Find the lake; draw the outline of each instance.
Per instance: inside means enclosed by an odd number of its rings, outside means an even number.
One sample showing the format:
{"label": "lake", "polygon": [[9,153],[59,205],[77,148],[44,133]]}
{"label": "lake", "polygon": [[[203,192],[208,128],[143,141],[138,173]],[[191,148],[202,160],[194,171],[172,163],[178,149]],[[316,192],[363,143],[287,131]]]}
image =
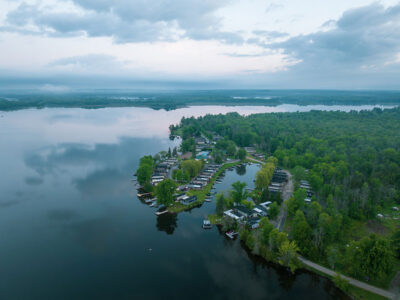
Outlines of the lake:
{"label": "lake", "polygon": [[[178,141],[169,140],[168,126],[179,122],[182,116],[198,116],[210,113],[223,113],[234,111],[244,114],[259,112],[290,111],[318,109],[348,110],[373,107],[324,107],[283,105],[275,107],[254,107],[197,106],[167,112],[141,108],[111,108],[94,110],[74,109],[49,109],[0,112],[0,167],[2,174],[0,184],[0,299],[205,299],[290,299],[301,298],[324,299],[349,299],[328,280],[306,271],[299,271],[294,274],[279,266],[268,263],[251,254],[237,241],[228,240],[216,227],[204,231],[201,226],[204,215],[214,212],[214,201],[178,215],[168,214],[156,217],[153,209],[138,200],[132,180],[140,157],[178,145]],[[258,167],[254,165],[227,172],[223,183],[217,186],[218,191],[226,191],[235,180],[246,181],[251,188]]]}

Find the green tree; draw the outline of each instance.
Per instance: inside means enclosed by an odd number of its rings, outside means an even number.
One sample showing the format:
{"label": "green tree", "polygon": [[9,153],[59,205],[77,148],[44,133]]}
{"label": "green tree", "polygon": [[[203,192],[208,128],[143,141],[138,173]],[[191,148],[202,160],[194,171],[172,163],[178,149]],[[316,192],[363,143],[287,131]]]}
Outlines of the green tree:
{"label": "green tree", "polygon": [[268,186],[273,176],[274,171],[275,169],[275,165],[271,162],[266,162],[257,173],[256,176],[255,184],[256,188],[260,189],[264,189],[268,188]]}
{"label": "green tree", "polygon": [[235,156],[236,152],[236,145],[232,142],[230,142],[226,150],[227,151],[227,155],[233,157],[231,156]]}
{"label": "green tree", "polygon": [[296,166],[292,171],[292,173],[294,177],[294,178],[298,183],[301,180],[307,179],[306,178],[305,168],[301,166]]}
{"label": "green tree", "polygon": [[290,216],[294,216],[294,215],[298,209],[300,209],[304,207],[304,200],[306,197],[306,191],[303,189],[298,189],[298,190],[294,192],[293,197],[292,197],[287,201],[287,205],[288,215]]}
{"label": "green tree", "polygon": [[166,179],[158,183],[158,184],[155,189],[155,193],[157,198],[157,203],[166,205],[166,206],[174,202],[173,196],[176,190],[177,186],[177,184],[171,179]]}
{"label": "green tree", "polygon": [[400,258],[400,230],[398,230],[392,235],[391,239],[391,243],[397,257]]}
{"label": "green tree", "polygon": [[269,218],[274,220],[278,216],[280,209],[279,205],[275,202],[273,202],[269,207],[268,214]]}
{"label": "green tree", "polygon": [[183,153],[186,152],[193,152],[193,151],[195,147],[195,142],[194,138],[190,138],[185,140],[181,143],[181,150]]}
{"label": "green tree", "polygon": [[202,160],[186,160],[182,162],[181,166],[183,170],[189,174],[190,178],[192,178],[198,175],[198,174],[202,169],[204,164]]}
{"label": "green tree", "polygon": [[349,281],[343,277],[338,273],[333,277],[333,281],[338,288],[345,292],[347,292],[349,289]]}
{"label": "green tree", "polygon": [[237,153],[238,160],[239,158],[242,161],[246,159],[246,157],[247,153],[245,149],[241,148],[240,148]]}
{"label": "green tree", "polygon": [[138,181],[142,186],[149,182],[151,179],[153,171],[153,167],[147,164],[144,164],[139,167],[136,173],[137,175],[137,179]]}
{"label": "green tree", "polygon": [[267,245],[269,244],[269,240],[270,234],[273,229],[273,225],[269,222],[268,218],[264,217],[260,220],[261,239],[264,244]]}
{"label": "green tree", "polygon": [[289,267],[292,273],[300,266],[300,263],[298,257],[298,253],[297,255],[298,248],[295,241],[291,241],[285,240],[280,246],[278,252],[278,260],[280,264]]}
{"label": "green tree", "polygon": [[249,195],[248,191],[246,190],[245,189],[245,188],[247,184],[244,182],[237,181],[232,184],[231,196],[233,200],[236,204],[240,204],[243,200],[246,200]]}
{"label": "green tree", "polygon": [[224,211],[225,203],[225,198],[223,193],[220,193],[216,195],[216,214],[221,217]]}
{"label": "green tree", "polygon": [[345,253],[344,264],[347,268],[348,272],[353,275],[359,277],[367,276],[371,278],[380,279],[393,269],[393,259],[394,255],[391,248],[388,239],[377,237],[374,234],[369,237],[365,237],[357,242],[351,242]]}
{"label": "green tree", "polygon": [[291,234],[293,238],[296,242],[302,253],[307,254],[309,253],[311,245],[311,240],[312,232],[311,228],[307,222],[305,217],[302,211],[298,209],[293,219]]}

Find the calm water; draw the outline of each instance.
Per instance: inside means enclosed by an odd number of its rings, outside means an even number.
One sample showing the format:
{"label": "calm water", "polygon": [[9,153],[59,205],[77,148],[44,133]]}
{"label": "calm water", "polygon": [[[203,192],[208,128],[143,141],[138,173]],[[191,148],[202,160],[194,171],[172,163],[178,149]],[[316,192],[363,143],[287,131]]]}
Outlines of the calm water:
{"label": "calm water", "polygon": [[[116,108],[95,110],[63,109],[25,110],[0,114],[0,169],[2,173],[0,183],[0,299],[156,299],[160,298],[181,299],[292,299],[297,298],[330,299],[346,298],[328,280],[313,274],[301,271],[293,275],[279,266],[268,264],[247,252],[238,241],[227,240],[216,228],[206,231],[200,227],[205,215],[214,211],[214,203],[205,203],[202,207],[177,215],[154,216],[154,210],[138,201],[131,179],[141,156],[158,152],[176,144],[168,139],[168,124],[178,123],[182,116],[234,111],[246,114],[256,112],[283,110],[294,111],[297,107],[218,107],[212,106],[181,109],[169,112],[140,108]],[[227,172],[224,182],[216,187],[218,191],[227,190],[235,180],[246,181],[251,188],[258,166],[252,165],[243,169]]]}

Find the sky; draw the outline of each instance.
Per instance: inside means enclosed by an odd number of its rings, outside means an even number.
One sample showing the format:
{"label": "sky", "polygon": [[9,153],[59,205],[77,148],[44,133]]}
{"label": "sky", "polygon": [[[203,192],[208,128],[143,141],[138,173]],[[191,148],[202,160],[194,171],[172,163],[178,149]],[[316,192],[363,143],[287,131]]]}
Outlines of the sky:
{"label": "sky", "polygon": [[372,89],[400,90],[400,1],[388,0],[373,2],[365,0],[301,0],[262,1],[258,0],[28,0],[1,0],[0,5],[0,89],[14,89],[31,88],[45,91],[58,92],[86,88],[216,88],[308,89],[344,89],[349,90]]}

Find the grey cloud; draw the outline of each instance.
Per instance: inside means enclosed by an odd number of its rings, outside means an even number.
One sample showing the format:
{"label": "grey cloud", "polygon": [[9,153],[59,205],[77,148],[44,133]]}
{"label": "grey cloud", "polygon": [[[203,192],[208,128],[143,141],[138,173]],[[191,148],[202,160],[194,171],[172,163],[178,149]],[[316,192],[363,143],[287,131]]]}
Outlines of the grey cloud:
{"label": "grey cloud", "polygon": [[98,69],[105,70],[108,72],[113,69],[119,69],[123,68],[127,61],[122,62],[118,61],[114,56],[102,54],[88,54],[88,55],[69,57],[59,59],[52,62],[47,65],[50,67],[62,67],[81,68],[90,70],[94,70]]}
{"label": "grey cloud", "polygon": [[263,45],[268,49],[280,50],[289,57],[299,62],[285,71],[273,74],[265,74],[264,80],[272,85],[279,85],[280,80],[296,88],[348,88],[352,89],[366,88],[370,89],[379,88],[399,89],[398,80],[400,73],[400,65],[398,58],[400,51],[400,4],[386,8],[378,3],[374,4],[346,11],[336,22],[329,21],[329,28],[310,34],[291,37],[282,42],[268,43]]}
{"label": "grey cloud", "polygon": [[83,13],[79,14],[67,12],[47,12],[34,6],[23,3],[15,10],[8,13],[7,18],[7,24],[0,29],[4,31],[12,31],[23,32],[27,24],[36,26],[39,33],[52,36],[59,36],[83,34],[94,37],[106,36],[113,37],[114,41],[118,43],[155,41],[172,41],[180,38],[203,39],[208,39],[218,40],[229,43],[242,43],[243,39],[238,33],[224,32],[220,30],[220,19],[214,15],[216,10],[227,5],[228,1],[224,0],[219,1],[203,0],[180,1],[174,0],[148,2],[143,0],[102,1],[86,0],[73,0],[73,3],[83,9]]}
{"label": "grey cloud", "polygon": [[350,10],[344,13],[340,19],[336,22],[335,28],[327,31],[322,31],[307,35],[302,35],[291,38],[284,42],[267,45],[266,47],[279,48],[283,49],[285,53],[300,59],[305,63],[312,64],[347,64],[360,66],[365,63],[372,64],[381,64],[394,59],[400,50],[400,5],[394,6],[386,9],[381,5],[376,3],[368,6]]}

